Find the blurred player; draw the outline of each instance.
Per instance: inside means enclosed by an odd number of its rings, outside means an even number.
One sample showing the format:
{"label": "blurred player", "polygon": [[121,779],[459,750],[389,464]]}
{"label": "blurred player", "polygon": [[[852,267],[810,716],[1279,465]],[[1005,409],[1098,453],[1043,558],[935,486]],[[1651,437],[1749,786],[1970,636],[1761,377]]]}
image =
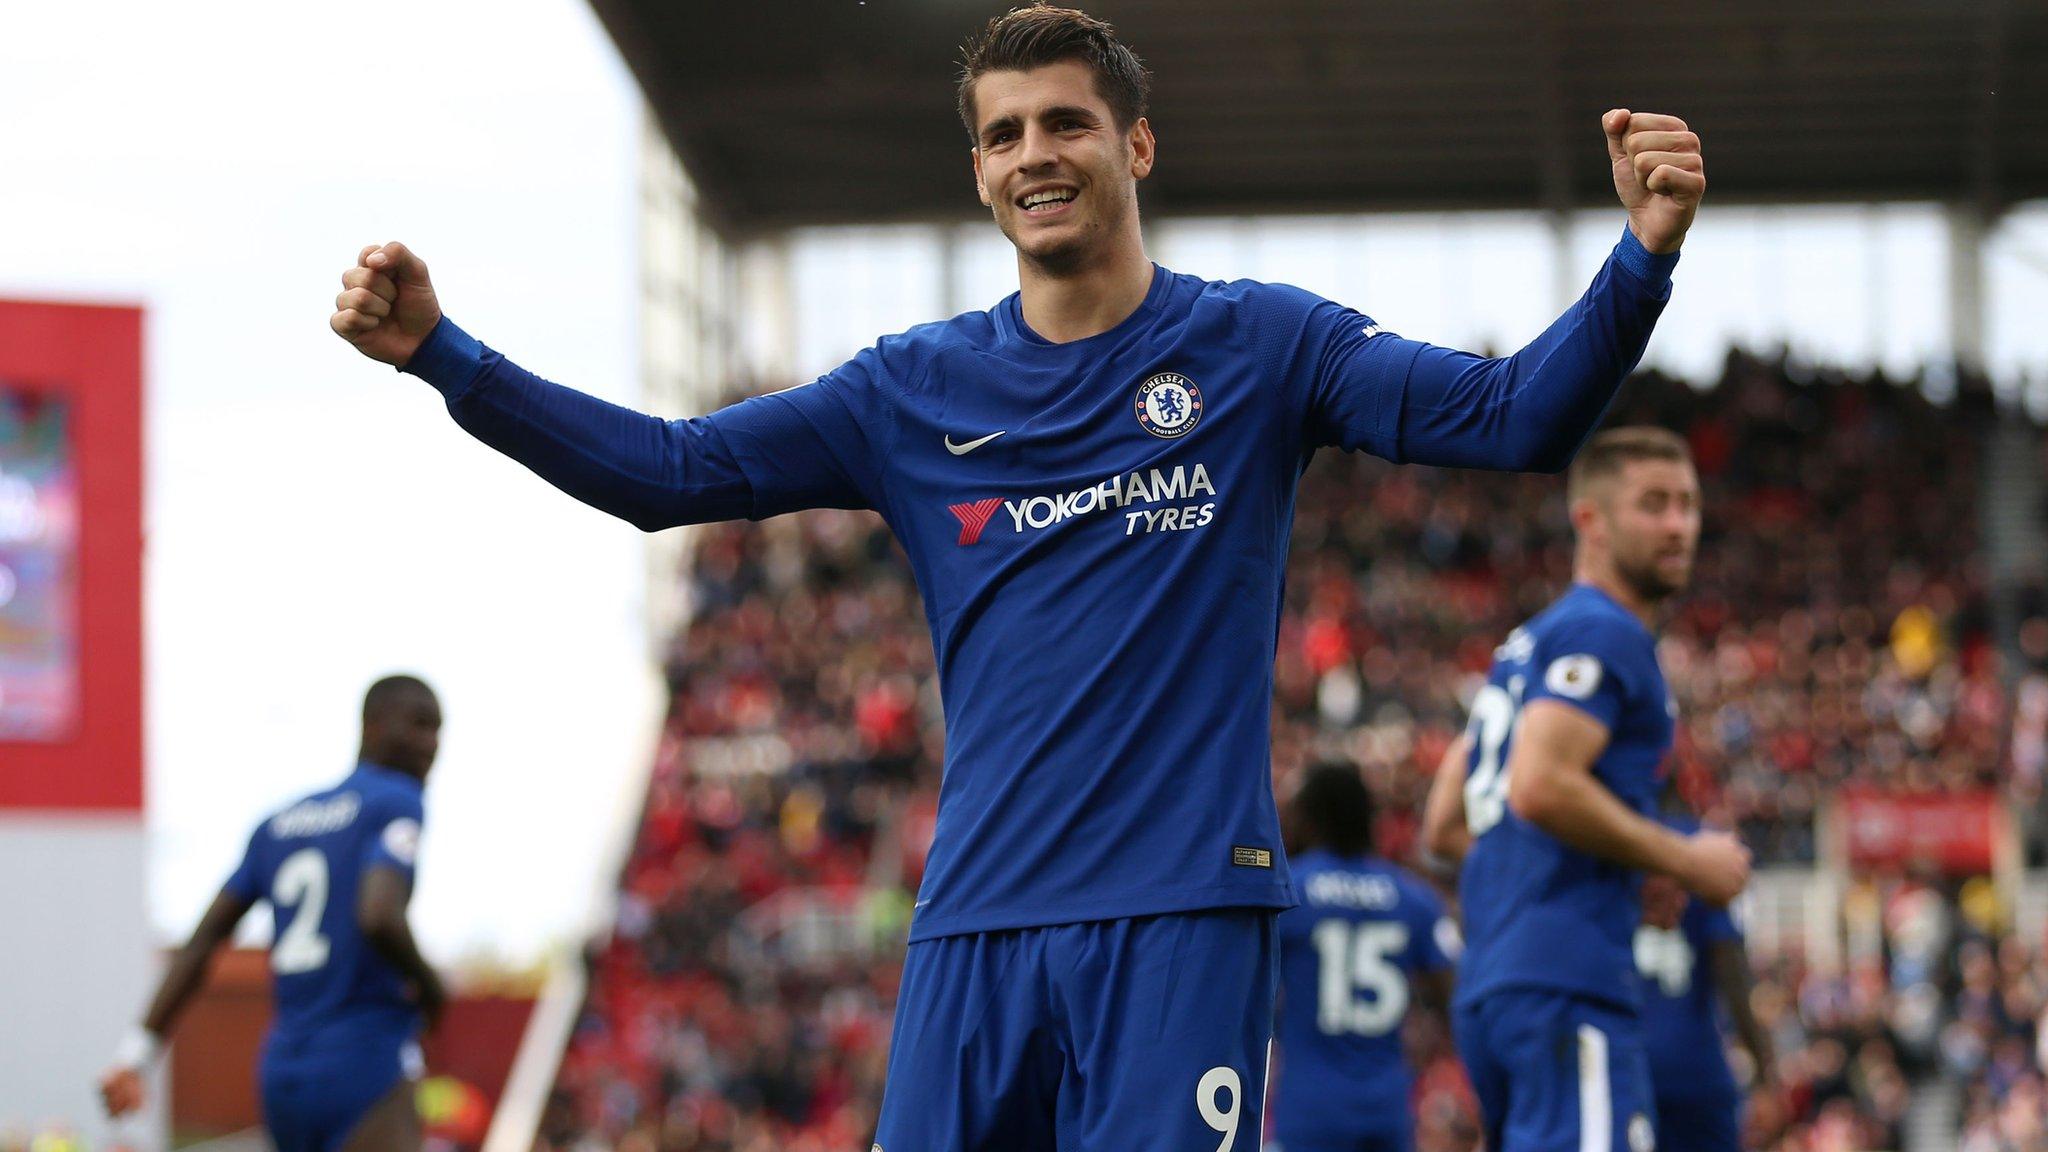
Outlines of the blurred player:
{"label": "blurred player", "polygon": [[422,786],[436,755],[442,716],[436,696],[422,680],[404,675],[379,679],[365,693],[358,765],[340,784],[291,804],[256,828],[243,858],[165,974],[143,1022],[124,1042],[100,1089],[109,1112],[119,1117],[142,1103],[143,1077],[185,1006],[202,985],[211,957],[257,900],[270,901],[277,928],[270,950],[275,1013],[259,1064],[259,1087],[266,1126],[280,1152],[383,1152],[419,1148],[420,1132],[410,1088],[422,1069],[416,1036],[436,1019],[446,998],[440,979],[416,949],[406,918],[423,815]]}
{"label": "blurred player", "polygon": [[1282,954],[1276,1050],[1277,1079],[1272,1099],[1274,1152],[1408,1152],[1413,1143],[1410,1097],[1412,1078],[1402,1044],[1402,1025],[1413,1001],[1443,1008],[1449,1000],[1456,933],[1435,893],[1423,882],[1373,852],[1373,802],[1355,766],[1325,763],[1308,769],[1290,804],[1290,862],[1303,902],[1278,917]]}
{"label": "blurred player", "polygon": [[[1729,1065],[1721,1023],[1723,1009],[1751,1060],[1758,1108],[1775,1109],[1775,1064],[1771,1039],[1754,1015],[1750,999],[1753,980],[1741,932],[1729,910],[1691,897],[1668,876],[1650,876],[1644,884],[1644,916],[1634,940],[1635,965],[1643,984],[1643,1031],[1655,1101],[1659,1147],[1665,1152],[1741,1152],[1740,1116],[1742,1099]],[[1698,828],[1696,820],[1668,820],[1678,832],[1689,834]]]}
{"label": "blurred player", "polygon": [[[957,93],[976,192],[1016,251],[1020,290],[994,307],[885,339],[816,381],[689,420],[666,421],[601,402],[528,373],[444,319],[424,262],[399,243],[364,248],[345,275],[330,327],[365,355],[428,380],[461,426],[577,498],[647,529],[824,507],[875,509],[909,555],[933,632],[948,736],[936,832],[913,917],[877,1140],[886,1152],[941,1148],[1252,1148],[1258,1138],[1277,960],[1274,913],[1294,903],[1269,782],[1271,677],[1295,484],[1305,460],[1322,445],[1447,466],[1518,470],[1563,468],[1644,349],[1705,184],[1697,138],[1677,118],[1613,109],[1603,119],[1614,185],[1629,214],[1623,236],[1582,300],[1519,354],[1491,360],[1392,336],[1363,315],[1294,288],[1174,275],[1146,257],[1136,190],[1156,165],[1145,69],[1106,25],[1074,10],[1032,6],[996,19],[970,48]],[[578,307],[575,284],[539,308]]]}
{"label": "blurred player", "polygon": [[[1482,1106],[1488,1148],[1496,1152],[1647,1152],[1656,1145],[1653,1096],[1642,1038],[1633,950],[1643,872],[1663,873],[1716,905],[1730,901],[1747,882],[1749,854],[1733,837],[1713,831],[1681,836],[1653,818],[1658,768],[1672,741],[1675,710],[1656,659],[1654,627],[1659,607],[1688,582],[1700,528],[1699,483],[1683,439],[1663,429],[1630,426],[1594,435],[1571,467],[1567,493],[1576,540],[1573,587],[1498,647],[1491,676],[1471,705],[1461,809],[1471,838],[1460,879],[1466,949],[1454,1009],[1455,1037]],[[1454,856],[1462,845],[1444,829],[1457,770],[1447,766],[1424,834],[1433,851]]]}

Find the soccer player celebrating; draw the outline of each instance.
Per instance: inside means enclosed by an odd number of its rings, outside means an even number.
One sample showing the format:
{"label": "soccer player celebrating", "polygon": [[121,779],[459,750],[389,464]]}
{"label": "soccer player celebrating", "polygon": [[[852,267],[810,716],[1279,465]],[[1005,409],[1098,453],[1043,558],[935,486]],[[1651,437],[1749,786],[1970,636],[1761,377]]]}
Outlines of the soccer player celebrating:
{"label": "soccer player celebrating", "polygon": [[141,1026],[130,1034],[99,1087],[110,1115],[121,1116],[143,1102],[143,1077],[186,1004],[202,985],[211,957],[257,900],[270,901],[278,928],[269,953],[275,1017],[262,1051],[258,1079],[265,1123],[279,1152],[401,1152],[421,1146],[410,1083],[422,1072],[416,1035],[436,1019],[446,998],[441,982],[415,946],[406,918],[423,815],[422,788],[437,751],[442,715],[434,692],[420,679],[399,674],[374,682],[363,699],[360,753],[355,771],[334,787],[299,800],[257,826],[243,859],[167,969]]}
{"label": "soccer player celebrating", "polygon": [[1035,6],[996,18],[968,51],[958,93],[975,190],[1016,250],[1021,289],[995,306],[884,339],[813,383],[672,423],[607,404],[531,375],[445,319],[421,258],[398,243],[367,247],[344,276],[330,327],[364,354],[427,380],[461,426],[577,498],[647,529],[824,507],[875,509],[911,559],[933,634],[948,735],[937,826],[911,929],[877,1141],[889,1152],[926,1148],[1254,1148],[1275,986],[1275,912],[1294,903],[1269,782],[1271,673],[1296,478],[1322,445],[1447,466],[1516,470],[1563,468],[1644,349],[1705,184],[1697,138],[1674,117],[1612,110],[1602,125],[1627,228],[1585,295],[1520,353],[1494,360],[1399,338],[1361,314],[1294,288],[1175,275],[1145,256],[1136,191],[1160,158],[1145,113],[1149,76],[1107,25],[1075,10]]}
{"label": "soccer player celebrating", "polygon": [[[1659,1144],[1664,1152],[1741,1152],[1741,1095],[1729,1065],[1716,1000],[1750,1057],[1758,1107],[1775,1110],[1775,1064],[1771,1039],[1755,1016],[1750,1000],[1753,981],[1741,931],[1728,910],[1691,897],[1669,877],[1655,874],[1644,882],[1644,920],[1635,933],[1634,958],[1643,986],[1643,1031],[1654,1098]],[[1687,817],[1668,821],[1677,832],[1690,835],[1699,825]]]}
{"label": "soccer player celebrating", "polygon": [[1409,1098],[1412,1081],[1400,1032],[1411,1002],[1418,999],[1440,1008],[1448,1003],[1456,933],[1435,893],[1420,880],[1373,852],[1373,802],[1355,766],[1333,763],[1310,767],[1289,804],[1290,864],[1303,902],[1278,917],[1282,954],[1271,1131],[1281,1152],[1407,1152],[1414,1146]]}
{"label": "soccer player celebrating", "polygon": [[1677,834],[1653,817],[1658,768],[1673,739],[1674,708],[1656,658],[1654,626],[1660,605],[1687,584],[1700,528],[1699,484],[1684,441],[1664,429],[1629,426],[1594,435],[1571,466],[1567,492],[1576,540],[1573,587],[1502,643],[1459,746],[1468,752],[1461,807],[1470,843],[1445,828],[1456,807],[1443,799],[1459,778],[1455,765],[1443,768],[1426,817],[1424,840],[1438,854],[1464,857],[1461,885],[1465,949],[1454,1010],[1455,1037],[1480,1100],[1488,1147],[1496,1152],[1648,1152],[1655,1146],[1654,1103],[1643,1045],[1632,943],[1641,914],[1642,873],[1663,873],[1711,904],[1725,905],[1747,884],[1749,853],[1727,833]]}

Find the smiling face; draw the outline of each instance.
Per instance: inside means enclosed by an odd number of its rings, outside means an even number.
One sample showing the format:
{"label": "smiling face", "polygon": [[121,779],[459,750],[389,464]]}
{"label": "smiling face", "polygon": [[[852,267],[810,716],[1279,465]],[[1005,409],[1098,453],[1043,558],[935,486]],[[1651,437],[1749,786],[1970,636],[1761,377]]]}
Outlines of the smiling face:
{"label": "smiling face", "polygon": [[1085,268],[1123,244],[1139,244],[1136,184],[1152,171],[1154,140],[1144,117],[1120,128],[1108,102],[1099,94],[1092,69],[1080,60],[1062,60],[1030,69],[991,71],[974,79],[970,103],[977,123],[973,160],[978,194],[1021,257],[1054,274],[1066,274]]}

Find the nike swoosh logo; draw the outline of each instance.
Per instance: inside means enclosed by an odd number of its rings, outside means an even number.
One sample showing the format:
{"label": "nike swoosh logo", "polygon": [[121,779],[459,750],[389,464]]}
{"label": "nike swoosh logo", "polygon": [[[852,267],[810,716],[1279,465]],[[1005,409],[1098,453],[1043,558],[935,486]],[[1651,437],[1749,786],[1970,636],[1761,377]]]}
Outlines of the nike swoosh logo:
{"label": "nike swoosh logo", "polygon": [[954,443],[949,434],[944,439],[946,449],[955,456],[963,456],[986,444],[996,438],[1004,434],[1008,430],[1001,430],[977,439],[958,444]]}

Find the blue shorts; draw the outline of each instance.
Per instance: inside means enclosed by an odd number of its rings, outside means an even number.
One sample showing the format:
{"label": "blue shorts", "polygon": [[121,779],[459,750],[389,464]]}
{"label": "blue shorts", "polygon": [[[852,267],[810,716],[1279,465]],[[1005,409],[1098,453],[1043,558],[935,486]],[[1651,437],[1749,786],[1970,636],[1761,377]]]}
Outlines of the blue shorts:
{"label": "blue shorts", "polygon": [[1221,909],[936,938],[910,944],[901,981],[884,1097],[875,1142],[883,1152],[971,1149],[981,1152],[1072,1150],[1258,1152],[1276,990],[1278,949],[1273,909]]}
{"label": "blue shorts", "polygon": [[265,1046],[258,1077],[264,1121],[278,1152],[337,1152],[360,1121],[395,1088],[419,1074],[417,1045],[409,1042],[397,1046],[279,1042],[275,1036]]}
{"label": "blue shorts", "polygon": [[1560,993],[1511,988],[1455,1008],[1453,1021],[1456,1043],[1481,1105],[1487,1146],[1493,1152],[1652,1152],[1656,1145],[1651,1084],[1637,1016],[1623,1007]]}
{"label": "blue shorts", "polygon": [[1265,1152],[1410,1152],[1414,1144],[1414,1118],[1411,1104],[1412,1080],[1406,1069],[1317,1068],[1312,1079],[1307,1069],[1292,1069],[1284,1046],[1277,1054],[1277,1076],[1269,1101],[1271,1129]]}
{"label": "blue shorts", "polygon": [[1659,1152],[1741,1152],[1740,1123],[1741,1101],[1739,1097],[1678,1100],[1663,1097],[1657,1100],[1657,1131]]}

